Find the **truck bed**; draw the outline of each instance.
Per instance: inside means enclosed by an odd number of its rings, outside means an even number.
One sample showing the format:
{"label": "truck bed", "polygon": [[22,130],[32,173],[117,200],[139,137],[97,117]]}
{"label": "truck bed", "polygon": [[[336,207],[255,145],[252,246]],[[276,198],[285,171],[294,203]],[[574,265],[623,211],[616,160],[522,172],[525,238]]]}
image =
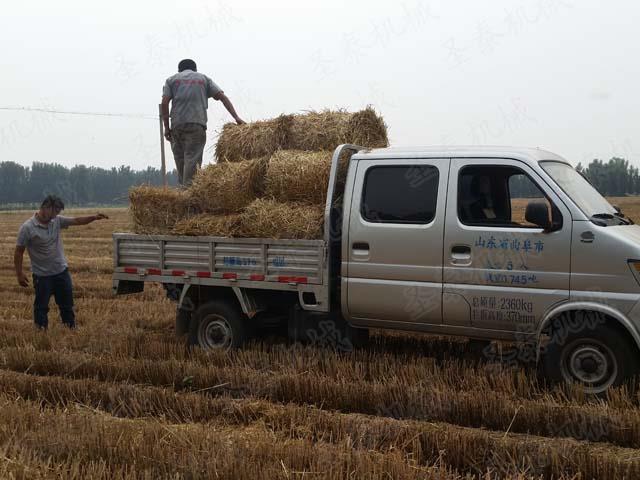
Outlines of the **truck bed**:
{"label": "truck bed", "polygon": [[[337,185],[338,162],[346,162],[347,168],[352,154],[363,149],[355,145],[345,144],[337,147],[333,155],[328,187],[324,223],[324,240],[300,240],[265,238],[239,238],[204,236],[178,236],[113,233],[114,249],[113,289],[115,294],[135,293],[143,290],[145,281],[167,284],[180,284],[192,286],[231,287],[240,300],[248,290],[277,290],[298,292],[300,306],[305,310],[329,312],[338,282],[332,287],[332,278],[339,277],[342,208],[335,205],[345,185]],[[245,312],[249,301],[241,300]],[[189,288],[181,288],[183,296]]]}
{"label": "truck bed", "polygon": [[113,283],[114,293],[125,293],[127,282],[151,282],[279,290],[308,291],[314,292],[318,301],[327,298],[328,279],[327,250],[325,240],[284,240],[261,238],[237,238],[201,236],[197,237],[116,233],[113,237],[114,267]]}

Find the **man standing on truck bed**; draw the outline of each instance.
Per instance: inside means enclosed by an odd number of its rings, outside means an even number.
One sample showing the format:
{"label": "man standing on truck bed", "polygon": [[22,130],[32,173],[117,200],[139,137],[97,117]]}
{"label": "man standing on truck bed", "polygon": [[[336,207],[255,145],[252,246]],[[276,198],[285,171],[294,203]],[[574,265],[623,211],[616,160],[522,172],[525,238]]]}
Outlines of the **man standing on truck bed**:
{"label": "man standing on truck bed", "polygon": [[58,216],[64,208],[63,200],[53,195],[49,195],[43,201],[39,210],[19,228],[14,256],[14,263],[17,279],[20,286],[27,287],[29,283],[23,271],[23,255],[26,248],[30,257],[33,282],[35,291],[34,312],[34,320],[37,327],[44,330],[48,328],[48,305],[52,294],[59,308],[62,321],[68,328],[75,328],[75,315],[73,309],[73,300],[72,283],[63,249],[63,245],[60,231],[70,226],[81,225],[86,225],[94,221],[109,218],[105,215],[100,213],[91,216],[77,217]]}
{"label": "man standing on truck bed", "polygon": [[[178,73],[170,77],[166,81],[163,89],[162,104],[162,114],[166,138],[171,144],[179,179],[180,185],[189,185],[197,169],[202,163],[203,152],[206,141],[207,111],[209,97],[222,102],[225,107],[239,125],[245,123],[237,114],[231,102],[218,85],[205,75],[197,72],[196,63],[190,59],[183,59],[178,66]],[[169,101],[173,102],[169,116]],[[171,117],[171,126],[168,124]]]}

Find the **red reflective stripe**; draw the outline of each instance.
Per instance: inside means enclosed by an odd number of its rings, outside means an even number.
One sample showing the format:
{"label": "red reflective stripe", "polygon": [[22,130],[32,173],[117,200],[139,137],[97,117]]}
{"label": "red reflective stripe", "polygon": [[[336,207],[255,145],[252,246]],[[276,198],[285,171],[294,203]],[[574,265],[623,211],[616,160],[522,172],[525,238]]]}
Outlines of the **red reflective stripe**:
{"label": "red reflective stripe", "polygon": [[150,268],[148,269],[147,270],[147,274],[152,275],[161,275],[162,273],[160,269]]}
{"label": "red reflective stripe", "polygon": [[227,273],[223,273],[222,278],[225,279],[237,279],[237,275],[236,273],[226,272]]}
{"label": "red reflective stripe", "polygon": [[183,270],[172,270],[171,273],[172,276],[184,276],[186,272]]}
{"label": "red reflective stripe", "polygon": [[302,283],[306,284],[307,282],[307,277],[284,276],[283,276],[279,276],[278,278],[278,282],[283,283]]}
{"label": "red reflective stripe", "polygon": [[264,281],[265,279],[265,275],[259,274],[251,274],[250,276],[250,280],[255,281]]}
{"label": "red reflective stripe", "polygon": [[134,267],[125,267],[124,270],[125,273],[134,274],[136,274],[138,270]]}
{"label": "red reflective stripe", "polygon": [[196,273],[197,277],[202,278],[207,278],[211,277],[211,272],[205,271],[200,271]]}

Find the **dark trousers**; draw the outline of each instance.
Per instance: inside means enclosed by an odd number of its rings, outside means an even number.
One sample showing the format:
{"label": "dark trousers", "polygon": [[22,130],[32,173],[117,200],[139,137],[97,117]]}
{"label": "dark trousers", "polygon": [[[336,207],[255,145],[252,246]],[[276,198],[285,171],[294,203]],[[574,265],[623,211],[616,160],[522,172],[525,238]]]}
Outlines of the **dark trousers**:
{"label": "dark trousers", "polygon": [[33,282],[35,291],[34,312],[34,320],[37,327],[44,329],[48,328],[48,321],[49,301],[52,294],[59,308],[62,321],[65,325],[71,328],[75,328],[75,316],[73,308],[73,296],[72,281],[68,269],[66,269],[59,274],[50,276],[41,276],[33,275]]}

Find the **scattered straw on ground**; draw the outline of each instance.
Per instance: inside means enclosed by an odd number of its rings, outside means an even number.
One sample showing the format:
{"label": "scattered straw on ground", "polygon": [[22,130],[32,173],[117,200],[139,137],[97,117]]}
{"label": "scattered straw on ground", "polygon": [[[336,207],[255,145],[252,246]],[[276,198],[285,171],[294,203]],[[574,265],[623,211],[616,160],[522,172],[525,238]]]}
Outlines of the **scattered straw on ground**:
{"label": "scattered straw on ground", "polygon": [[129,193],[130,205],[130,212],[134,225],[135,233],[158,234],[169,233],[172,227],[180,220],[197,213],[198,209],[193,203],[189,195],[183,190],[173,188],[157,187],[142,185],[130,189]]}

